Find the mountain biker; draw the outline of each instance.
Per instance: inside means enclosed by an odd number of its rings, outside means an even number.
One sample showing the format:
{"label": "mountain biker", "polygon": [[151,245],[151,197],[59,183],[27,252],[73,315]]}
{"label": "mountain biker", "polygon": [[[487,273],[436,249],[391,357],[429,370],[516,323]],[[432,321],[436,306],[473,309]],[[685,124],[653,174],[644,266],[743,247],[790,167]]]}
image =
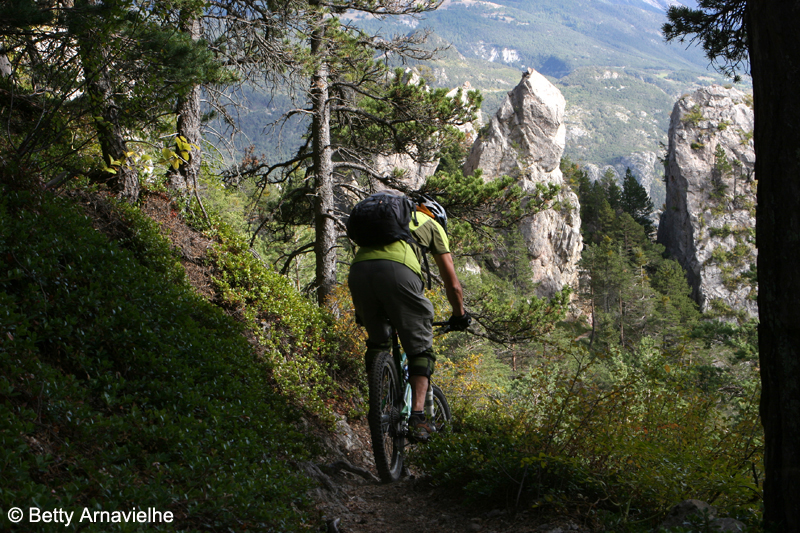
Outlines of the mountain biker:
{"label": "mountain biker", "polygon": [[[424,296],[424,284],[421,264],[425,251],[402,239],[383,246],[359,248],[352,263],[348,279],[357,319],[366,328],[368,333],[366,363],[368,370],[375,355],[383,351],[391,351],[391,324],[397,332],[402,346],[409,357],[409,380],[412,392],[412,409],[409,425],[410,437],[419,442],[426,442],[434,430],[424,415],[424,404],[430,377],[433,372],[436,360],[432,345],[433,335],[433,304]],[[431,252],[443,282],[447,298],[452,308],[452,315],[448,322],[450,329],[463,331],[471,324],[471,317],[464,308],[461,285],[456,274],[446,232],[447,216],[441,205],[429,197],[423,195],[409,226],[411,233],[418,244]]]}

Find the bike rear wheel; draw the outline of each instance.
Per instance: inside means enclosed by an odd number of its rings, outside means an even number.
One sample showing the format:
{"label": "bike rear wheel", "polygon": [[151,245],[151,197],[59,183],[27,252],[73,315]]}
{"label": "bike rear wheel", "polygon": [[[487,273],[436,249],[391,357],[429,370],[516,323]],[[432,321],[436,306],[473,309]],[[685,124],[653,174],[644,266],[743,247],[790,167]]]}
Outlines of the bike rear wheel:
{"label": "bike rear wheel", "polygon": [[373,452],[377,469],[381,480],[386,483],[394,481],[400,478],[403,467],[403,449],[405,445],[405,440],[400,431],[402,423],[401,417],[402,401],[401,382],[392,355],[388,352],[383,352],[375,356],[368,373],[369,395],[369,410],[368,419],[372,440]]}
{"label": "bike rear wheel", "polygon": [[432,385],[433,401],[433,423],[437,432],[443,431],[451,419],[451,414],[448,402],[442,390],[436,385]]}

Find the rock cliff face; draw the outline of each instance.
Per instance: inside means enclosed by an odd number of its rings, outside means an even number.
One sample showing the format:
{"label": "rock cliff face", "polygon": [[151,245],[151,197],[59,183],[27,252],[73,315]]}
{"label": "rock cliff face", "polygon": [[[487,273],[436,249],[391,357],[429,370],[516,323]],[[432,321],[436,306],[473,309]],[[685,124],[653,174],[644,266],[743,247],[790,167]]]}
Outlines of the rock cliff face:
{"label": "rock cliff face", "polygon": [[671,118],[666,175],[666,206],[659,225],[658,239],[672,256],[684,266],[696,300],[702,309],[727,319],[757,317],[755,274],[755,224],[756,184],[753,172],[755,157],[752,139],[753,125],[752,98],[739,90],[710,86],[683,97],[676,103]]}
{"label": "rock cliff face", "polygon": [[566,129],[564,123],[565,100],[560,91],[538,72],[528,69],[517,87],[508,93],[508,97],[491,121],[485,134],[476,140],[465,165],[465,173],[470,174],[478,169],[482,169],[484,179],[491,180],[507,174],[516,178],[524,190],[533,191],[537,183],[552,183],[563,186],[556,203],[560,208],[545,210],[522,222],[521,227],[531,258],[533,281],[539,284],[538,290],[539,296],[552,296],[558,289],[577,286],[577,264],[582,246],[578,197],[564,185],[559,165],[564,150]]}
{"label": "rock cliff face", "polygon": [[[405,186],[411,189],[419,189],[425,182],[428,178],[434,174],[439,163],[438,159],[429,163],[422,163],[415,161],[409,154],[393,154],[389,155],[379,155],[375,157],[374,167],[377,172],[382,175],[391,175],[395,169],[399,169],[404,173],[400,180]],[[375,190],[383,190],[386,186],[373,179]]]}

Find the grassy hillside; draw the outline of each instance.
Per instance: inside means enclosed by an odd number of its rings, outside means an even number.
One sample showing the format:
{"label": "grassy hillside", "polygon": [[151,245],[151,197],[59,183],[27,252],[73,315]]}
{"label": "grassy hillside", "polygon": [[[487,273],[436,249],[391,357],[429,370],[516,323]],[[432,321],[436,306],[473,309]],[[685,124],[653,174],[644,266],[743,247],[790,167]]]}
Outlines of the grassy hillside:
{"label": "grassy hillside", "polygon": [[[330,326],[330,318],[295,292],[286,279],[266,272],[235,237],[215,229],[213,253],[199,262],[211,273],[206,290],[213,303],[197,294],[180,263],[188,252],[162,238],[158,225],[139,210],[100,193],[74,193],[61,199],[33,188],[18,189],[0,181],[0,439],[3,449],[0,500],[3,514],[12,507],[51,509],[121,511],[152,508],[172,513],[175,521],[161,526],[106,524],[90,531],[211,530],[298,531],[310,519],[305,494],[309,484],[290,464],[311,457],[315,442],[294,429],[294,423],[303,412],[325,415],[324,402],[336,396],[332,380],[321,369],[341,368],[347,351],[341,332]],[[151,194],[142,206],[159,201],[167,218],[176,218],[180,207]],[[51,530],[24,521],[19,531]]]}
{"label": "grassy hillside", "polygon": [[567,100],[568,139],[566,153],[572,160],[609,164],[620,155],[644,151],[656,151],[660,142],[665,142],[674,98],[653,82],[657,77],[640,71],[617,69],[587,69],[578,70],[559,80],[557,84]]}

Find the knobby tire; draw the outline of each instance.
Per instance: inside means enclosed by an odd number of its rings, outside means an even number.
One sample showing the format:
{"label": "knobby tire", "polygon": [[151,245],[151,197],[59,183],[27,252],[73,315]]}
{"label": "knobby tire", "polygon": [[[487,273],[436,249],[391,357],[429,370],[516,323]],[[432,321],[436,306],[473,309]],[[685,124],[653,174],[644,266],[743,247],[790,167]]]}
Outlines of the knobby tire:
{"label": "knobby tire", "polygon": [[434,402],[434,408],[433,423],[437,432],[441,432],[445,429],[451,418],[451,413],[449,405],[443,392],[437,385],[432,385],[433,398]]}
{"label": "knobby tire", "polygon": [[368,419],[372,440],[373,452],[377,469],[381,480],[386,483],[398,480],[402,474],[403,466],[403,449],[405,445],[405,438],[399,434],[402,400],[401,380],[391,354],[383,351],[374,358],[368,374],[369,394],[369,410]]}

